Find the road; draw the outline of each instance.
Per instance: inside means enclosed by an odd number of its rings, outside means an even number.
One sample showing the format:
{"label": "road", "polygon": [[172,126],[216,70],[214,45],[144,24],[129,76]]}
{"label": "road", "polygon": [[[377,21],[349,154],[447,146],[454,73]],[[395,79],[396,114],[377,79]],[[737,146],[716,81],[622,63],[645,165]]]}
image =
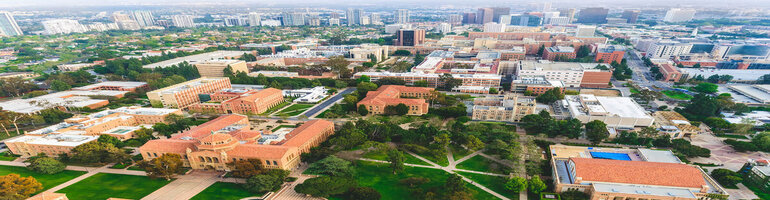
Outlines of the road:
{"label": "road", "polygon": [[303,115],[310,117],[312,117],[331,106],[337,102],[344,98],[344,95],[349,94],[357,90],[357,88],[353,87],[351,87],[341,91],[331,97],[325,101],[322,102],[303,113]]}

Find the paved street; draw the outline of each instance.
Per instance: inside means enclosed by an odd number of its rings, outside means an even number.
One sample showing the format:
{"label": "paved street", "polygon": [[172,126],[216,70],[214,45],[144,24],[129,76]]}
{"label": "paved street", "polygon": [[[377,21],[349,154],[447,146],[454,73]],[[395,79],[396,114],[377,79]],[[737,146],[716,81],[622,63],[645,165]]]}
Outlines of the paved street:
{"label": "paved street", "polygon": [[342,100],[344,97],[344,95],[349,94],[357,90],[358,89],[354,87],[350,87],[338,92],[338,93],[329,98],[325,101],[324,101],[309,109],[303,113],[302,114],[308,117],[314,117],[322,111],[327,109],[331,106],[337,102]]}

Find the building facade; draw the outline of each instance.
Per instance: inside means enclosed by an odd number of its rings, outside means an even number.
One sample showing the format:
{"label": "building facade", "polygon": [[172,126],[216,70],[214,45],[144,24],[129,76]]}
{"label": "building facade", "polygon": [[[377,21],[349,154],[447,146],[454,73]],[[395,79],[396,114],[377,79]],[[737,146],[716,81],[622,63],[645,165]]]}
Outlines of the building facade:
{"label": "building facade", "polygon": [[238,60],[209,60],[207,61],[199,62],[194,64],[198,71],[201,77],[225,77],[224,70],[229,66],[232,70],[233,75],[239,72],[249,73],[248,67],[244,61]]}
{"label": "building facade", "polygon": [[284,102],[282,91],[274,88],[268,88],[261,90],[245,90],[227,89],[218,91],[212,94],[206,94],[210,99],[210,101],[203,102],[194,104],[189,107],[190,110],[196,112],[228,114],[247,114],[254,115],[263,113],[269,109]]}
{"label": "building facade", "polygon": [[357,103],[358,108],[362,105],[366,107],[370,114],[386,114],[386,107],[391,106],[395,106],[399,104],[403,104],[409,107],[408,115],[420,115],[427,114],[429,107],[429,103],[425,99],[429,97],[434,89],[433,88],[419,87],[413,87],[394,85],[383,85],[375,91],[369,91],[364,99],[363,99]]}
{"label": "building facade", "polygon": [[193,104],[201,102],[200,100],[199,94],[212,93],[224,89],[231,88],[230,80],[226,77],[217,78],[213,77],[203,77],[200,78],[177,84],[152,91],[147,93],[148,98],[153,106],[156,107],[185,108]]}
{"label": "building facade", "polygon": [[397,37],[396,46],[416,46],[424,43],[425,41],[425,33],[426,33],[424,29],[401,29],[396,32]]}

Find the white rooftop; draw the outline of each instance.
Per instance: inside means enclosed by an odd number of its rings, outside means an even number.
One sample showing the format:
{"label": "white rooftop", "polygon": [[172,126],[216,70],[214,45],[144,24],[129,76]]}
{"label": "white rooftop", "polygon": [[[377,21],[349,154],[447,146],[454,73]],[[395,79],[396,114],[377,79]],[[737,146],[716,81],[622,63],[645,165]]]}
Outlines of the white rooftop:
{"label": "white rooftop", "polygon": [[176,58],[152,64],[144,65],[143,68],[149,68],[166,67],[184,62],[196,62],[215,59],[220,59],[226,57],[231,57],[243,55],[245,53],[252,53],[249,51],[216,51],[194,55],[183,57]]}
{"label": "white rooftop", "polygon": [[102,82],[85,86],[80,87],[72,88],[72,90],[91,90],[100,87],[105,86],[109,86],[120,87],[126,89],[130,89],[140,87],[141,87],[148,84],[144,82],[119,81],[104,81],[106,82]]}
{"label": "white rooftop", "polygon": [[697,198],[693,192],[687,189],[682,188],[666,187],[653,186],[641,185],[619,184],[597,183],[593,183],[592,185],[595,191],[603,192],[620,193],[631,194],[644,195],[648,195],[661,196],[675,198],[690,198],[695,199]]}
{"label": "white rooftop", "polygon": [[92,141],[99,139],[97,136],[92,136],[69,134],[51,134],[49,135],[41,136],[37,136],[27,135],[12,139],[6,142],[24,142],[28,144],[48,145],[63,146],[73,147]]}
{"label": "white rooftop", "polygon": [[38,112],[49,108],[58,107],[83,107],[103,102],[107,102],[109,100],[99,99],[93,99],[88,96],[116,96],[128,93],[128,91],[93,90],[71,90],[69,91],[63,91],[26,99],[18,99],[4,102],[0,102],[0,108],[13,112],[29,114]]}

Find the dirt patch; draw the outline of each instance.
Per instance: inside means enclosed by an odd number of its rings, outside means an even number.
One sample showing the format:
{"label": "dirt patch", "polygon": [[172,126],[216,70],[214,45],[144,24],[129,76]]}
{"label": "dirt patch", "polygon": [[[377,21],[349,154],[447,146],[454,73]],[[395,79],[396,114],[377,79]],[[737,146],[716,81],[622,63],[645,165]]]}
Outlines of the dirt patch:
{"label": "dirt patch", "polygon": [[621,95],[620,91],[614,90],[609,90],[591,89],[581,89],[580,92],[582,94],[592,94],[596,96],[603,96],[616,97],[621,96]]}

